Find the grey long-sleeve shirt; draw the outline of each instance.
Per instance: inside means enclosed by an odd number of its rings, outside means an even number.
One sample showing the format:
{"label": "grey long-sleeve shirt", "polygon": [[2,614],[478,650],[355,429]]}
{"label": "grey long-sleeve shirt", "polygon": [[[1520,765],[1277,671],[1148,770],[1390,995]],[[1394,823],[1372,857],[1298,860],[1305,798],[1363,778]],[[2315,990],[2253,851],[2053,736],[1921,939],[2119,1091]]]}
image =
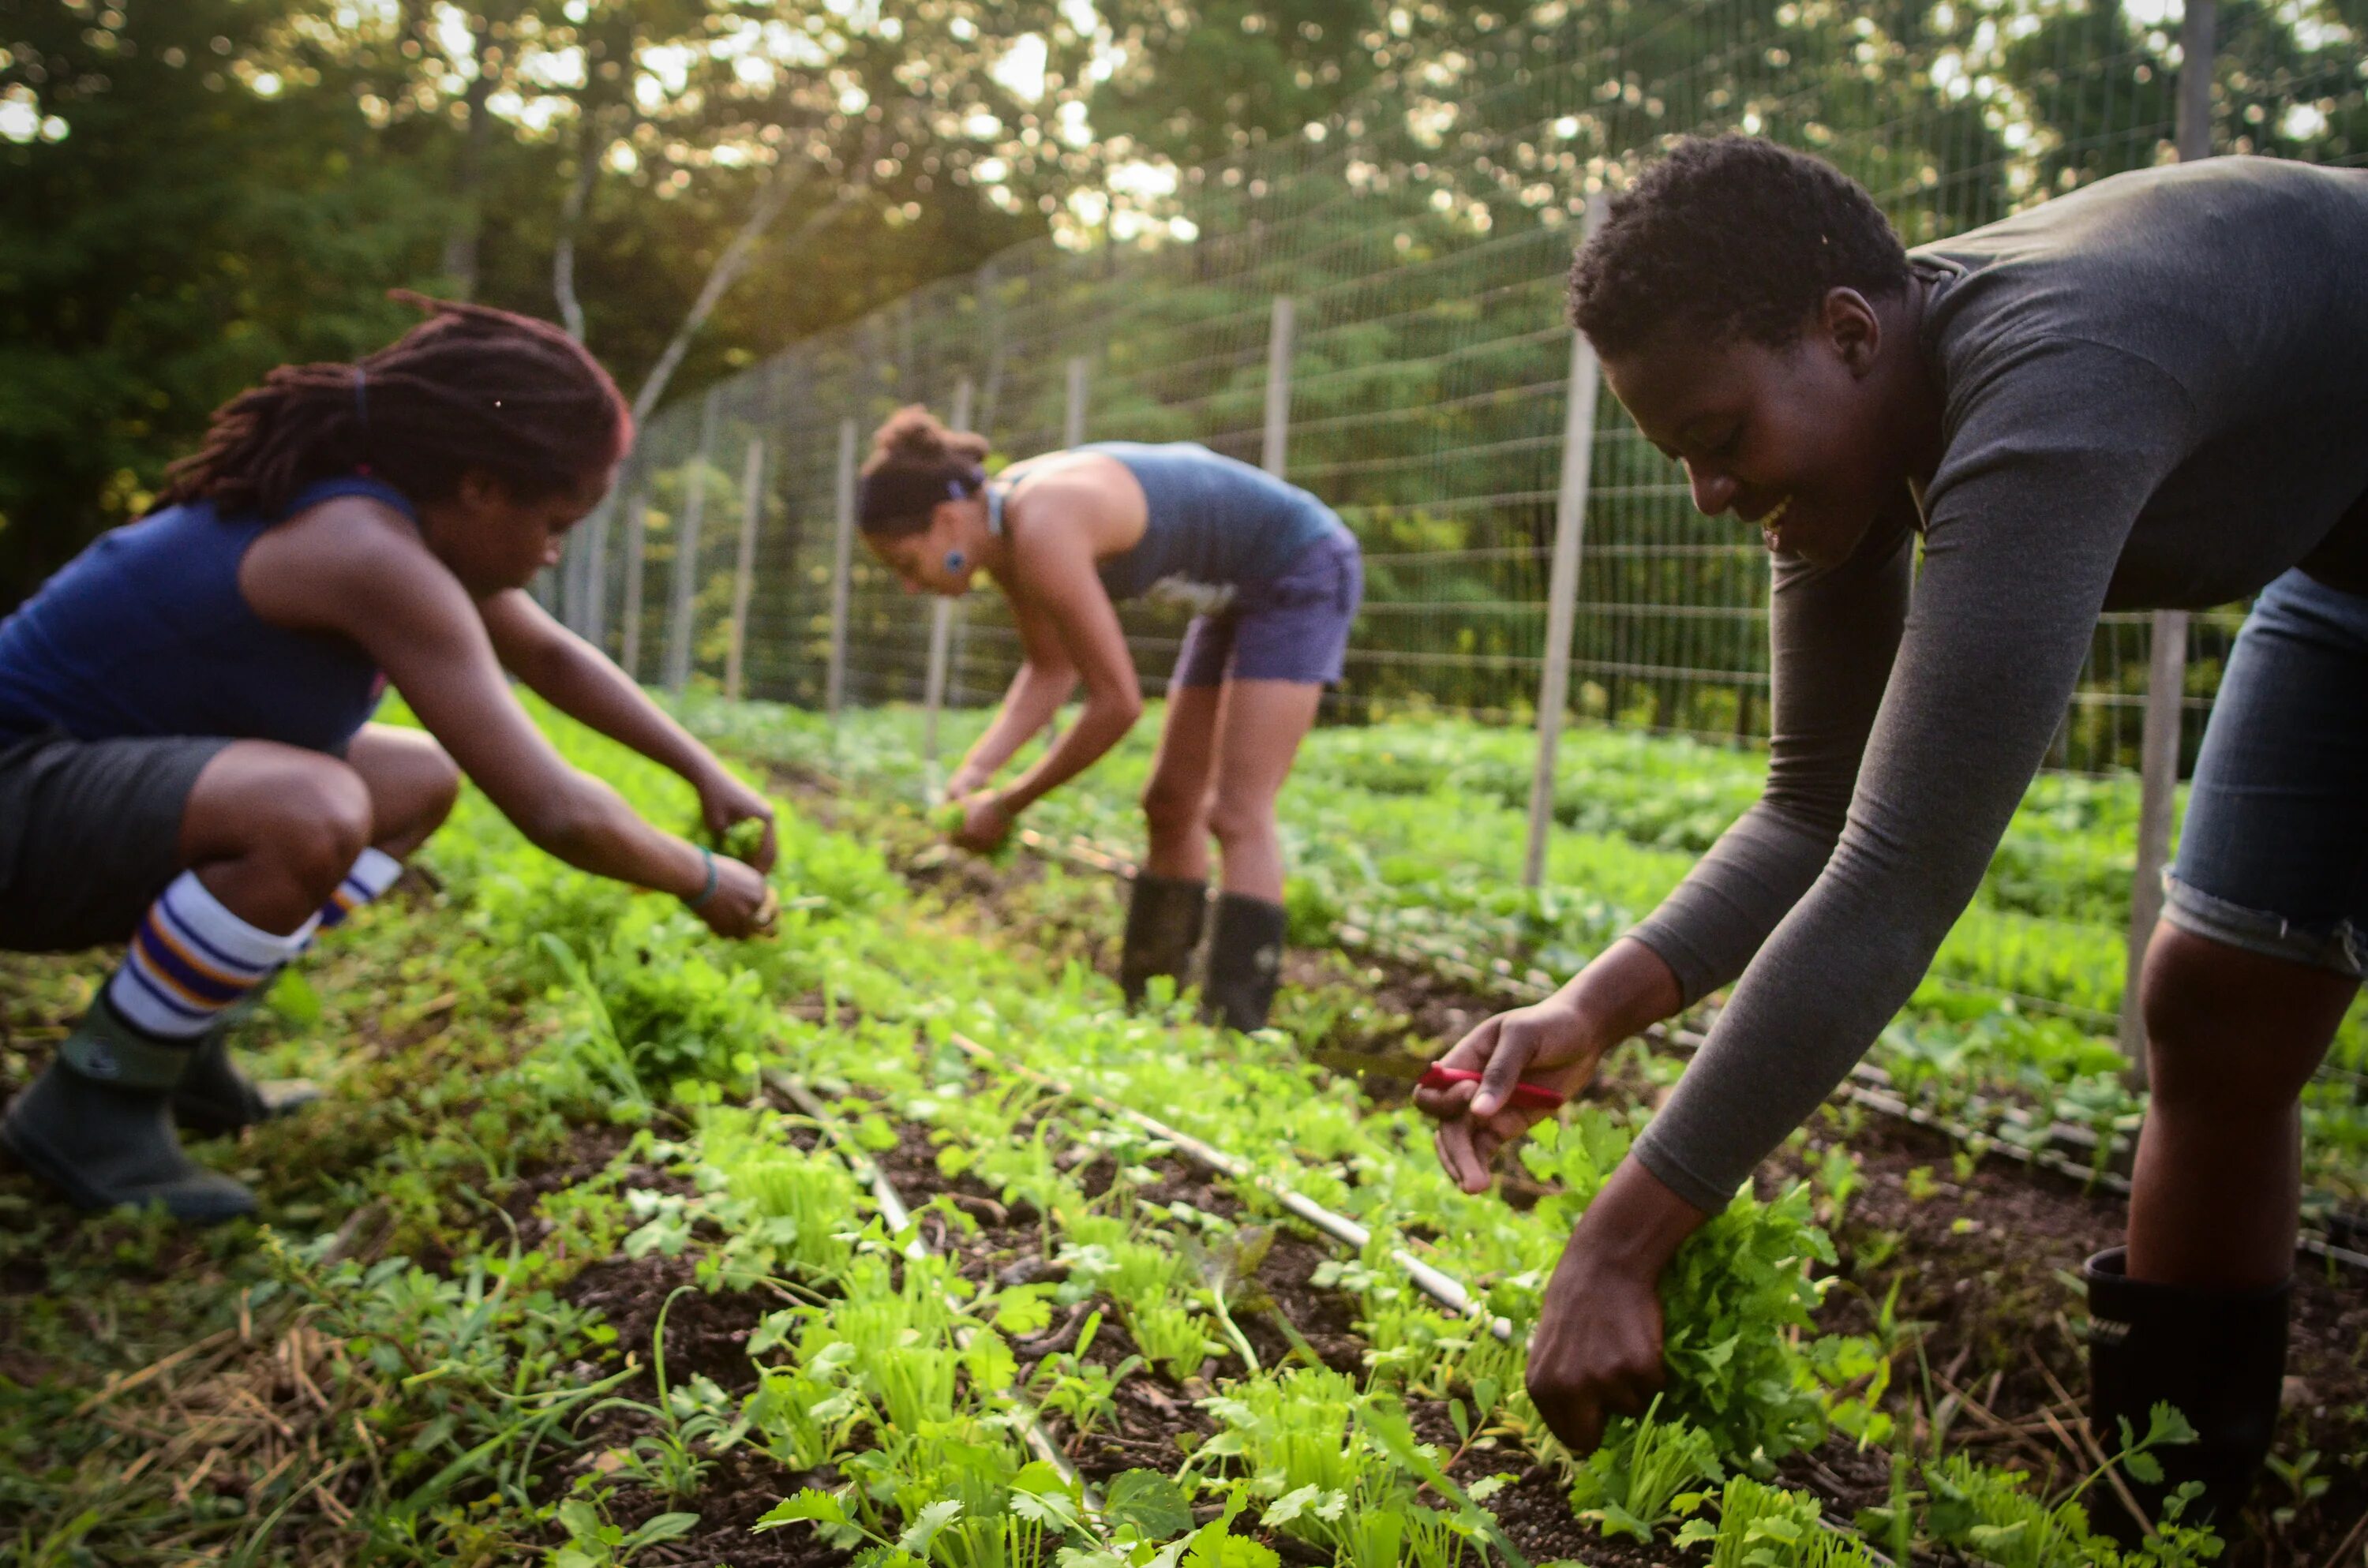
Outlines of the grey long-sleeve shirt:
{"label": "grey long-sleeve shirt", "polygon": [[2117,176],[1992,226],[1911,253],[1930,288],[1918,346],[1945,403],[1943,456],[1920,504],[1905,493],[1848,562],[1828,570],[1780,555],[1771,595],[1773,740],[1767,791],[1634,934],[1672,967],[1689,1001],[1742,977],[1677,1091],[1634,1147],[1648,1169],[1692,1205],[1714,1211],[1838,1084],[1910,994],[1967,903],[2067,706],[2101,609],[2212,606],[2247,596],[2298,563],[2330,584],[2368,593],[2368,173],[2231,158]]}

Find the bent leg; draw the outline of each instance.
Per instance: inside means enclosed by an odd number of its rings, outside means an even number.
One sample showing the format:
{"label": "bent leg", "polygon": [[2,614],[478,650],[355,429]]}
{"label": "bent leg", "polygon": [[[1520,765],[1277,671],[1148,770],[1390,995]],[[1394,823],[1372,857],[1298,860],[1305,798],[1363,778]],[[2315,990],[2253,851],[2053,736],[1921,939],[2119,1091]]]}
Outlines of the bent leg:
{"label": "bent leg", "polygon": [[321,909],[372,835],[373,811],[370,791],[354,767],[324,754],[268,742],[241,741],[222,749],[199,774],[184,811],[179,843],[180,864],[230,913],[263,931],[283,936],[297,931]]}
{"label": "bent leg", "polygon": [[2128,1275],[2135,1279],[2237,1290],[2273,1285],[2290,1274],[2298,1225],[2300,1131],[2298,1096],[2320,1061],[2358,988],[2359,981],[2333,971],[2234,947],[2165,923],[2157,926],[2146,957],[2142,999],[2147,1028],[2151,1104],[2139,1141],[2130,1210]]}
{"label": "bent leg", "polygon": [[1217,730],[1222,687],[1214,686],[1182,686],[1172,683],[1167,699],[1167,715],[1154,765],[1141,799],[1148,828],[1144,869],[1156,875],[1178,881],[1206,881],[1208,868],[1209,796],[1217,753]]}
{"label": "bent leg", "polygon": [[1283,868],[1276,820],[1277,800],[1320,706],[1324,687],[1315,684],[1276,680],[1235,680],[1226,682],[1217,728],[1217,759],[1207,821],[1222,850],[1222,890],[1280,903],[1282,897]]}
{"label": "bent leg", "polygon": [[371,722],[357,733],[345,757],[369,791],[372,815],[370,846],[397,860],[407,859],[444,824],[458,799],[461,779],[461,770],[437,741],[423,732]]}

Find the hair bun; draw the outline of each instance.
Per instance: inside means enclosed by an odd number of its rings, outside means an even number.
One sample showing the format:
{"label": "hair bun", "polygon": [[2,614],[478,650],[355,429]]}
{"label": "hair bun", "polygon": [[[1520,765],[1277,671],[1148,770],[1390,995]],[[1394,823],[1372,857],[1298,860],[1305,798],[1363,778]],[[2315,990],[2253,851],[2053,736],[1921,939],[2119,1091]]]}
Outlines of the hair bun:
{"label": "hair bun", "polygon": [[951,431],[922,404],[916,403],[899,408],[875,431],[873,455],[868,472],[890,465],[904,468],[939,468],[954,464],[974,465],[983,461],[989,449],[985,437],[975,433]]}

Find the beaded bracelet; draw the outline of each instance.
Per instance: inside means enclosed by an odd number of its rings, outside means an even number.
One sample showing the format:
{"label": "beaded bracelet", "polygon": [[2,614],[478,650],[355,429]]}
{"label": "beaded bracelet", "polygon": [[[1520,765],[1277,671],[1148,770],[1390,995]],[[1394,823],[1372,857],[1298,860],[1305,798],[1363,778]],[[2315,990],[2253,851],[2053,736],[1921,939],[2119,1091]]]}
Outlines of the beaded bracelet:
{"label": "beaded bracelet", "polygon": [[687,907],[695,912],[706,905],[714,896],[720,885],[720,874],[712,851],[703,846],[699,846],[705,866],[706,879],[704,887],[697,896],[684,898]]}

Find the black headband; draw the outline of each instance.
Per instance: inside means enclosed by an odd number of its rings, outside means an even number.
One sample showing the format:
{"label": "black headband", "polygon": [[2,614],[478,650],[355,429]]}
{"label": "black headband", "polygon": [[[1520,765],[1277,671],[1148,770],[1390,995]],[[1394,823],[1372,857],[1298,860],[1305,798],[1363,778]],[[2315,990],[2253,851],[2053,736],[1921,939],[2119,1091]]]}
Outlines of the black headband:
{"label": "black headband", "polygon": [[[939,503],[965,499],[978,493],[986,481],[984,469],[957,460],[943,466],[927,470],[889,466],[863,478],[859,483],[858,521],[865,531],[895,533],[920,530]],[[912,525],[903,529],[890,526],[901,523]]]}

